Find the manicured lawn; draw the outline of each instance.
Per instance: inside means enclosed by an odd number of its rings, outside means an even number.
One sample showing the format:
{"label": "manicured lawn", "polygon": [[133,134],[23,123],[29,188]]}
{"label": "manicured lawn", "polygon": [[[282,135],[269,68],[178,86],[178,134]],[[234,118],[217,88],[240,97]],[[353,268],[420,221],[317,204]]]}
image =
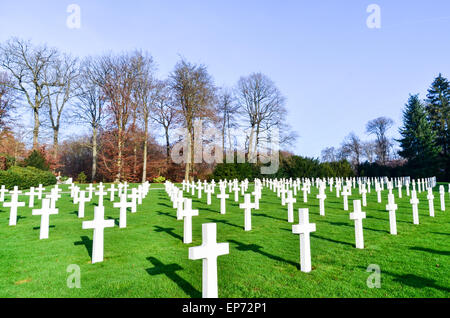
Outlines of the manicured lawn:
{"label": "manicured lawn", "polygon": [[[252,213],[252,232],[243,232],[244,214],[230,194],[226,215],[219,214],[220,202],[214,197],[212,206],[207,206],[205,193],[200,201],[195,197],[192,206],[200,211],[200,215],[193,218],[193,244],[182,244],[183,221],[176,221],[176,212],[161,185],[154,184],[136,214],[128,213],[127,228],[118,229],[119,209],[113,208],[108,195],[105,199],[105,217],[115,219],[116,227],[105,229],[105,251],[103,263],[91,264],[92,230],[82,230],[82,220],[77,217],[77,206],[72,204],[68,192],[57,202],[58,215],[50,217],[49,240],[39,240],[40,216],[32,216],[30,208],[19,208],[17,227],[8,227],[9,209],[0,206],[0,297],[201,297],[202,261],[188,260],[188,247],[201,245],[201,223],[216,222],[218,242],[230,242],[230,254],[218,257],[219,297],[450,297],[450,199],[446,191],[447,212],[440,212],[438,188],[435,188],[435,219],[429,216],[425,191],[420,194],[420,225],[412,225],[412,208],[404,190],[403,199],[396,199],[398,205],[397,218],[398,236],[389,235],[389,213],[385,210],[387,191],[383,192],[383,204],[377,204],[375,190],[368,196],[367,217],[363,222],[364,228],[365,249],[359,250],[354,247],[354,224],[349,218],[349,211],[343,211],[342,199],[327,191],[326,216],[320,217],[318,210],[317,190],[313,188],[307,204],[302,203],[302,192],[298,193],[294,221],[298,223],[298,208],[306,207],[310,208],[310,221],[317,224],[317,230],[311,237],[312,272],[307,274],[299,270],[299,237],[291,232],[291,225],[287,221],[287,208],[282,206],[275,193],[264,188],[259,210]],[[81,288],[68,288],[66,282],[69,275],[67,268],[72,263],[81,267]],[[381,267],[381,288],[367,288],[366,281],[371,273],[366,271],[370,263]],[[94,203],[86,205],[85,220],[92,220]],[[348,204],[352,210],[352,199],[360,199],[356,188]],[[41,205],[36,199],[36,207]],[[67,186],[61,186],[67,192]]]}

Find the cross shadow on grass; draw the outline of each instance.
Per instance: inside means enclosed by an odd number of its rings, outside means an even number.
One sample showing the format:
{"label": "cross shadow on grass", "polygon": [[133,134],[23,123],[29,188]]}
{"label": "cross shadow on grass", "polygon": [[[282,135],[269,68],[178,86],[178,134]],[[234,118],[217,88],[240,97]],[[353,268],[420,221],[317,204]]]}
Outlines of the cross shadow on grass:
{"label": "cross shadow on grass", "polygon": [[164,265],[161,261],[154,257],[148,257],[147,259],[152,263],[154,267],[146,269],[147,273],[152,276],[164,274],[175,283],[188,295],[193,298],[197,298],[201,297],[201,293],[194,288],[190,283],[176,273],[184,268],[177,264],[172,264]]}
{"label": "cross shadow on grass", "polygon": [[316,238],[323,240],[329,241],[330,242],[353,247],[356,246],[353,243],[345,242],[332,239],[317,235],[318,234],[313,233],[312,232],[311,237]]}
{"label": "cross shadow on grass", "polygon": [[92,248],[93,242],[89,237],[85,236],[81,236],[81,241],[75,242],[74,243],[75,247],[77,245],[84,245],[91,259],[92,257]]}
{"label": "cross shadow on grass", "polygon": [[[33,230],[39,230],[40,228],[40,226],[36,226],[38,227],[33,227]],[[49,228],[55,228],[55,225],[49,225]]]}
{"label": "cross shadow on grass", "polygon": [[119,226],[120,222],[119,224],[119,218],[110,217],[110,216],[106,218],[109,220],[114,220],[115,225]]}
{"label": "cross shadow on grass", "polygon": [[172,236],[173,237],[182,241],[184,239],[181,236],[173,232],[174,230],[174,228],[166,228],[159,226],[155,225],[157,226],[154,226],[155,230],[153,231],[158,232],[164,232]]}
{"label": "cross shadow on grass", "polygon": [[207,219],[211,221],[212,222],[217,223],[221,223],[227,225],[238,228],[242,228],[242,227],[235,224],[228,222],[230,221],[225,220],[210,218]]}
{"label": "cross shadow on grass", "polygon": [[418,276],[413,274],[396,274],[385,270],[381,272],[390,276],[394,277],[393,281],[405,285],[415,288],[420,288],[418,289],[427,288],[432,288],[446,292],[450,292],[450,288],[438,285],[437,285],[435,280]]}
{"label": "cross shadow on grass", "polygon": [[433,234],[444,235],[450,236],[450,233],[436,232],[429,232]]}
{"label": "cross shadow on grass", "polygon": [[171,208],[173,208],[173,205],[170,205],[166,203],[160,202],[159,205],[165,206]]}
{"label": "cross shadow on grass", "polygon": [[28,217],[18,215],[17,218],[17,223],[16,221],[17,225],[19,223],[21,219],[25,219]]}
{"label": "cross shadow on grass", "polygon": [[174,216],[167,212],[158,211],[158,213],[157,211],[158,215],[164,215],[168,217],[170,217],[176,219],[176,216]]}
{"label": "cross shadow on grass", "polygon": [[275,255],[266,252],[262,250],[263,247],[259,245],[253,244],[247,244],[233,240],[228,240],[228,242],[237,245],[236,249],[242,251],[252,251],[261,255],[269,258],[273,260],[285,263],[294,266],[298,269],[299,269],[299,264],[295,262],[287,260]]}
{"label": "cross shadow on grass", "polygon": [[259,216],[273,219],[283,221],[287,221],[284,219],[275,217],[262,213],[254,213],[251,215],[255,216]]}
{"label": "cross shadow on grass", "polygon": [[442,251],[428,248],[418,247],[411,247],[410,250],[419,251],[428,252],[434,254],[442,255],[446,256],[450,256],[450,251]]}

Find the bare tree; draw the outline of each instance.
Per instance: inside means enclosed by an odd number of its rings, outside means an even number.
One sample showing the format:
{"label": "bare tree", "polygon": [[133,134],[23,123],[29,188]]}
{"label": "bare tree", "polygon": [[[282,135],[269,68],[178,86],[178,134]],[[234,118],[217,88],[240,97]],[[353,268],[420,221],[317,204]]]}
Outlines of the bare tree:
{"label": "bare tree", "polygon": [[149,120],[151,115],[152,107],[155,102],[155,84],[156,80],[154,74],[156,67],[152,57],[150,55],[139,52],[134,52],[133,61],[137,74],[136,84],[134,92],[134,96],[144,128],[143,145],[143,161],[142,182],[147,181],[147,159],[148,149],[149,127]]}
{"label": "bare tree", "polygon": [[167,163],[171,162],[170,161],[170,129],[176,125],[178,121],[178,117],[179,113],[177,111],[173,106],[174,101],[170,87],[168,81],[159,81],[155,86],[155,101],[152,110],[151,116],[152,120],[162,127],[164,131],[164,133],[166,148]]}
{"label": "bare tree", "polygon": [[92,163],[91,180],[95,181],[97,170],[98,150],[98,135],[105,118],[105,110],[104,112],[105,99],[102,88],[98,84],[107,75],[101,73],[103,69],[99,68],[98,60],[91,58],[87,58],[81,63],[80,72],[79,83],[77,86],[78,91],[77,96],[77,101],[74,108],[73,117],[72,115],[73,120],[79,123],[84,124],[89,126],[92,132],[92,136],[89,145],[92,151]]}
{"label": "bare tree", "polygon": [[388,159],[389,154],[389,150],[391,146],[391,142],[386,136],[387,131],[393,126],[394,122],[392,119],[385,117],[379,117],[368,122],[366,126],[366,133],[370,135],[376,135],[376,152],[378,161],[382,164],[385,165]]}
{"label": "bare tree", "polygon": [[355,168],[360,164],[363,151],[363,149],[361,141],[358,136],[354,133],[352,131],[344,140],[342,146],[342,150],[343,154],[348,158],[351,158],[352,163]]}
{"label": "bare tree", "polygon": [[46,85],[44,91],[45,98],[44,103],[48,111],[48,118],[53,134],[53,159],[55,163],[58,162],[58,155],[59,135],[63,112],[68,104],[69,100],[73,98],[77,91],[76,89],[77,79],[79,75],[78,60],[67,55],[63,55],[57,58],[50,66],[44,74],[44,78],[47,83],[54,83],[51,85]]}
{"label": "bare tree", "polygon": [[174,100],[174,105],[178,110],[183,119],[183,123],[187,130],[187,151],[186,160],[185,179],[188,181],[194,172],[194,121],[200,119],[215,118],[214,106],[215,100],[215,87],[212,79],[204,65],[198,65],[192,64],[183,59],[176,64],[174,71],[170,75],[170,86],[173,92]]}
{"label": "bare tree", "polygon": [[33,46],[29,41],[25,41],[17,38],[12,38],[0,46],[0,65],[3,69],[7,70],[14,79],[12,87],[23,95],[28,105],[32,110],[34,119],[33,140],[33,148],[37,149],[40,124],[39,111],[43,107],[46,96],[45,91],[45,86],[52,86],[56,83],[51,83],[47,82],[45,75],[48,69],[55,61],[58,55],[57,50],[46,46]]}
{"label": "bare tree", "polygon": [[116,166],[117,170],[116,175],[116,181],[121,181],[123,174],[123,157],[124,143],[126,138],[128,122],[130,118],[136,110],[136,105],[134,97],[134,92],[137,80],[137,74],[133,61],[133,57],[128,54],[117,55],[117,56],[110,55],[101,57],[99,64],[100,74],[104,74],[104,79],[99,78],[103,93],[107,101],[105,109],[109,113],[112,126],[117,130],[117,136],[116,140],[117,144]]}
{"label": "bare tree", "polygon": [[0,73],[0,131],[7,128],[9,117],[10,119],[11,112],[14,108],[14,104],[16,97],[16,93],[12,87],[13,85],[9,76],[5,73]]}
{"label": "bare tree", "polygon": [[363,154],[369,163],[373,163],[375,158],[376,152],[376,143],[372,141],[362,142],[362,150]]}
{"label": "bare tree", "polygon": [[242,114],[243,114],[250,129],[248,144],[248,157],[250,162],[256,162],[256,153],[260,139],[262,130],[269,130],[271,127],[280,125],[285,119],[286,110],[284,105],[285,99],[273,82],[266,76],[260,73],[254,73],[246,77],[241,77],[237,85],[237,100]]}
{"label": "bare tree", "polygon": [[321,153],[322,162],[333,162],[337,161],[337,156],[336,149],[333,147],[328,147],[324,149],[323,149]]}
{"label": "bare tree", "polygon": [[225,149],[225,143],[228,136],[228,145],[230,151],[232,148],[232,142],[231,129],[236,128],[237,126],[236,118],[238,111],[239,107],[236,103],[236,100],[232,90],[223,87],[218,95],[218,111],[220,115],[220,126],[222,133],[222,149]]}

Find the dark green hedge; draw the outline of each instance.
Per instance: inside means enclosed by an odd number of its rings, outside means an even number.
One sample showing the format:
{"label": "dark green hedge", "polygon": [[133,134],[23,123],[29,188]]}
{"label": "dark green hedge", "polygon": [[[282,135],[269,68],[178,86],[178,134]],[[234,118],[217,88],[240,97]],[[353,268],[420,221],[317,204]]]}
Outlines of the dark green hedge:
{"label": "dark green hedge", "polygon": [[47,171],[40,170],[36,168],[32,167],[24,167],[12,166],[9,170],[5,171],[0,171],[0,186],[4,184],[7,189],[12,189],[17,186],[21,189],[27,189],[31,187],[37,187],[40,183],[44,186],[53,185],[57,182],[56,178],[51,172]]}

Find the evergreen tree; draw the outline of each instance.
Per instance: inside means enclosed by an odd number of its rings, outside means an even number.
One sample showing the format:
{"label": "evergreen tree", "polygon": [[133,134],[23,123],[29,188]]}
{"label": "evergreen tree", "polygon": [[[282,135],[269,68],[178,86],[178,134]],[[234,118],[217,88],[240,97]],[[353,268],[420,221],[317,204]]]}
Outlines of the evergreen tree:
{"label": "evergreen tree", "polygon": [[402,150],[398,153],[404,158],[408,160],[407,167],[412,177],[427,177],[435,175],[439,172],[438,161],[438,155],[441,150],[440,146],[436,144],[436,136],[429,121],[427,112],[418,95],[411,95],[403,112],[403,126],[399,131],[402,137],[398,141]]}
{"label": "evergreen tree", "polygon": [[450,155],[450,133],[449,129],[450,107],[450,82],[440,74],[435,79],[428,91],[426,103],[426,109],[428,113],[428,118],[432,125],[432,127],[436,134],[436,140],[438,145],[441,146],[442,154],[444,157]]}

